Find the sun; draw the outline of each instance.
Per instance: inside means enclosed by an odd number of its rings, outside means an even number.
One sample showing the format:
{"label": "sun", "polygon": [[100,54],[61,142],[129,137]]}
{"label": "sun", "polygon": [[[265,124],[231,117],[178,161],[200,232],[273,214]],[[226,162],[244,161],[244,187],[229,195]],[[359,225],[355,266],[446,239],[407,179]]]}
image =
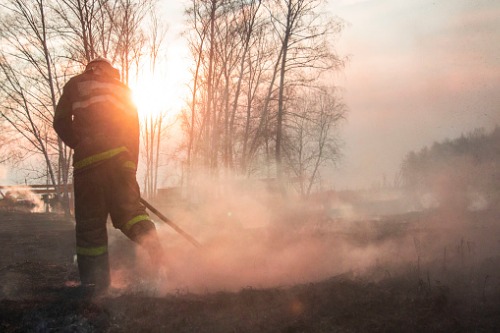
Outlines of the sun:
{"label": "sun", "polygon": [[[161,116],[172,117],[178,114],[184,106],[188,95],[189,69],[187,62],[179,56],[175,57],[172,56],[163,62],[159,63],[155,66],[155,73],[147,69],[139,70],[136,78],[130,80],[129,85],[132,91],[132,98],[138,110],[139,116],[143,118],[153,116]],[[149,63],[141,64],[141,68],[150,68]]]}
{"label": "sun", "polygon": [[156,116],[166,112],[169,108],[168,102],[163,91],[163,88],[166,84],[163,79],[156,77],[150,73],[143,73],[135,80],[130,82],[130,87],[132,91],[132,99],[137,108],[138,112],[141,117]]}

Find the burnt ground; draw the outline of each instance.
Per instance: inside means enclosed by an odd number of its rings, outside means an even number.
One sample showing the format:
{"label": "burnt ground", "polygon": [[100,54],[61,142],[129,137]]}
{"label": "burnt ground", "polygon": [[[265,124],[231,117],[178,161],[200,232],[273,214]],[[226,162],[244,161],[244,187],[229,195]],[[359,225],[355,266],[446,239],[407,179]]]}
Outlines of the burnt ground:
{"label": "burnt ground", "polygon": [[[455,248],[457,255],[454,262],[450,250],[442,254],[442,259],[426,263],[420,262],[420,258],[398,268],[377,265],[363,274],[349,272],[311,283],[276,288],[258,289],[250,286],[235,292],[212,292],[200,294],[179,291],[161,296],[137,290],[91,298],[82,296],[75,284],[77,273],[73,260],[74,237],[72,224],[59,215],[15,213],[0,213],[0,332],[496,332],[500,330],[500,253],[493,251],[488,255],[476,256],[473,263],[466,258],[474,252],[472,242],[462,241]],[[381,241],[385,234],[371,230],[371,234],[364,232],[357,242]],[[498,223],[497,214],[480,217],[489,223]],[[434,274],[433,265],[443,273],[438,276]],[[391,238],[398,234],[391,231]],[[492,239],[500,238],[499,234]]]}

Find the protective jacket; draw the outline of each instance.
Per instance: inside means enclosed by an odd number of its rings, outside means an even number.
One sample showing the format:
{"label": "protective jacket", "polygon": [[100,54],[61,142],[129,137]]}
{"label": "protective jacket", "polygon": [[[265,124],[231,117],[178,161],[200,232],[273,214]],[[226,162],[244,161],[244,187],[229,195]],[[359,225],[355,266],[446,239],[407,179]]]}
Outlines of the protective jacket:
{"label": "protective jacket", "polygon": [[131,93],[129,88],[119,81],[114,68],[108,66],[87,68],[85,72],[70,79],[64,87],[63,92],[56,109],[53,127],[65,144],[74,149],[73,165],[75,173],[96,165],[119,154],[127,153],[131,168],[136,168],[138,159],[139,139],[139,124],[137,111],[131,99]]}

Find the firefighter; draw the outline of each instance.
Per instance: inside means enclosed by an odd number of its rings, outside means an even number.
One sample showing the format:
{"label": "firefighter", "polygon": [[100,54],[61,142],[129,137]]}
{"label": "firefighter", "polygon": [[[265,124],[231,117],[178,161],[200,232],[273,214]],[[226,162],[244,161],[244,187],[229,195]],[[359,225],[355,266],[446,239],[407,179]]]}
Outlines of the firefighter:
{"label": "firefighter", "polygon": [[122,231],[128,238],[144,247],[149,253],[154,265],[161,265],[162,251],[155,227],[140,200],[140,191],[136,178],[139,144],[139,124],[137,111],[131,99],[130,89],[120,81],[120,74],[106,58],[98,57],[90,62],[82,73],[70,79],[64,87],[56,108],[53,125],[54,129],[65,144],[74,149],[73,166],[76,231],[76,253],[81,285],[98,290],[106,290],[110,284],[110,274],[106,223],[109,214],[114,227]]}

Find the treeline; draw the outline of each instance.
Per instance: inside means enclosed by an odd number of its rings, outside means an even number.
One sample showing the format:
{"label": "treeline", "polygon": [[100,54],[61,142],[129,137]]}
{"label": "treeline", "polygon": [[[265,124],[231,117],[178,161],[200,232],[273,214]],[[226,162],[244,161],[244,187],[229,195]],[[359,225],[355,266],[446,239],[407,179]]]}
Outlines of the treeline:
{"label": "treeline", "polygon": [[[282,184],[293,178],[300,193],[307,195],[320,183],[322,170],[333,165],[339,157],[336,127],[347,111],[333,84],[333,73],[345,63],[335,52],[334,44],[342,29],[342,22],[326,14],[323,0],[191,0],[186,3],[186,37],[192,56],[190,95],[183,109],[178,112],[183,135],[173,156],[182,167],[180,181],[183,186],[195,186],[200,174],[216,178],[231,175],[240,177],[275,178]],[[0,6],[0,91],[1,163],[22,164],[30,180],[58,185],[70,183],[71,151],[56,137],[51,125],[55,107],[64,83],[73,75],[81,72],[85,64],[97,56],[108,57],[120,69],[124,83],[144,70],[154,71],[164,52],[166,27],[157,16],[158,0],[4,0]],[[143,189],[147,196],[154,195],[162,176],[159,171],[166,122],[162,113],[142,120],[142,158],[146,170]]]}
{"label": "treeline", "polygon": [[401,168],[401,179],[405,188],[417,196],[431,194],[436,199],[438,204],[456,208],[478,208],[493,207],[499,204],[500,196],[500,128],[497,127],[489,133],[481,129],[471,132],[456,139],[435,143],[430,147],[426,147],[417,152],[412,151],[404,158]]}
{"label": "treeline", "polygon": [[183,114],[183,127],[185,135],[186,183],[196,182],[195,176],[201,169],[216,178],[226,174],[260,178],[276,178],[279,184],[295,178],[299,193],[308,194],[321,179],[321,169],[334,162],[339,157],[336,127],[347,111],[333,85],[333,72],[343,66],[343,61],[334,51],[334,43],[342,28],[342,22],[326,14],[323,5],[327,2],[320,0],[273,0],[269,1],[251,0],[193,0],[187,11],[189,44],[193,60],[192,96]]}

